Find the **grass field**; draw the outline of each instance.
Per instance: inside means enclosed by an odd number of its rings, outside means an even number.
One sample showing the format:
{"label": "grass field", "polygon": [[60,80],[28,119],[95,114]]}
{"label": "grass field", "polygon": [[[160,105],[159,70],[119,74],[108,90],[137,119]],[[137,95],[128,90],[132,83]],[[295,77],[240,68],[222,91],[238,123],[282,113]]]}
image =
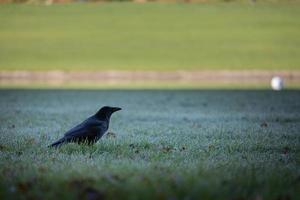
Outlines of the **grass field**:
{"label": "grass field", "polygon": [[189,4],[179,3],[175,4],[151,3],[144,4],[124,3],[98,4],[77,4],[70,4],[46,6],[42,5],[0,5],[0,70],[92,70],[115,69],[165,70],[186,69],[300,69],[300,20],[300,3],[263,3]]}
{"label": "grass field", "polygon": [[[0,90],[0,199],[57,199],[61,198],[110,199],[263,199],[299,199],[300,173],[299,169],[300,155],[300,92],[291,90],[279,92],[251,90],[247,91],[237,90],[220,91],[202,90],[151,90],[147,91],[90,90]],[[96,111],[102,105],[120,106],[124,109],[112,117],[110,131],[116,135],[106,136],[94,146],[80,146],[73,144],[66,145],[59,149],[48,149],[47,145],[57,139],[68,129]]]}

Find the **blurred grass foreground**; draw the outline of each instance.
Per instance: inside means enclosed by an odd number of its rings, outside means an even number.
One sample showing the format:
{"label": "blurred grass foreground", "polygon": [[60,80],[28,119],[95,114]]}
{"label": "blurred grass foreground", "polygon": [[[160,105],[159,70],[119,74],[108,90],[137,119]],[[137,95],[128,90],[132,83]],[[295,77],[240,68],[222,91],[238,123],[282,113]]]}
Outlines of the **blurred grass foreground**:
{"label": "blurred grass foreground", "polygon": [[[299,87],[300,49],[300,5],[298,1],[265,2],[199,3],[146,3],[142,4],[132,3],[89,3],[53,4],[49,6],[46,2],[40,1],[38,5],[26,4],[0,4],[0,83],[1,87],[18,86],[36,86],[59,85],[98,87],[100,82],[117,87],[138,85],[142,88],[148,86],[192,87],[205,86],[264,87],[269,85],[270,78],[274,75],[279,75],[284,77],[289,87]],[[100,76],[88,76],[96,71]]]}

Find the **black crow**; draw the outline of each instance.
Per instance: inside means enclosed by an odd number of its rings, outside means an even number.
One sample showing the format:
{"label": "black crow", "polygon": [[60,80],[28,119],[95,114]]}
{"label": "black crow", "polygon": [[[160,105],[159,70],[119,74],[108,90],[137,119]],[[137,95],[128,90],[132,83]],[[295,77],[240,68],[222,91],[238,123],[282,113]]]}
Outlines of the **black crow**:
{"label": "black crow", "polygon": [[90,117],[84,121],[80,124],[71,129],[65,133],[63,138],[52,144],[48,147],[56,147],[65,143],[73,142],[80,143],[94,144],[96,142],[105,134],[109,127],[109,123],[111,115],[115,112],[121,110],[121,108],[115,107],[104,106],[94,115]]}

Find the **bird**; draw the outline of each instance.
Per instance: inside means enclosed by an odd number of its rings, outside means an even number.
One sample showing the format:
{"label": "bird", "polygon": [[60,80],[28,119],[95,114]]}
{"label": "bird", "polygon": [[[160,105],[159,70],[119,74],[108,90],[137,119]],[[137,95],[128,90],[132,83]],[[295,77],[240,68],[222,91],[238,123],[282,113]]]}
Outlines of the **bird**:
{"label": "bird", "polygon": [[95,143],[105,134],[109,127],[110,118],[113,113],[122,109],[118,107],[115,107],[105,106],[100,109],[92,116],[88,118],[84,121],[78,125],[74,127],[65,133],[63,137],[57,141],[51,144],[49,147],[58,147],[63,144],[72,142],[80,144],[83,143],[90,145]]}

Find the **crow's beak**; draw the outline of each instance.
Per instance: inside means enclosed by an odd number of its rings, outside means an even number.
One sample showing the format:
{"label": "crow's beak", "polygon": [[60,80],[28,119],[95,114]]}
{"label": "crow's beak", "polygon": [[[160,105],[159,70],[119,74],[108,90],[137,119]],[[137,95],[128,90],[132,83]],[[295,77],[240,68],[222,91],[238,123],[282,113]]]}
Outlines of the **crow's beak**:
{"label": "crow's beak", "polygon": [[113,112],[115,112],[123,109],[116,107],[114,107],[113,110]]}

